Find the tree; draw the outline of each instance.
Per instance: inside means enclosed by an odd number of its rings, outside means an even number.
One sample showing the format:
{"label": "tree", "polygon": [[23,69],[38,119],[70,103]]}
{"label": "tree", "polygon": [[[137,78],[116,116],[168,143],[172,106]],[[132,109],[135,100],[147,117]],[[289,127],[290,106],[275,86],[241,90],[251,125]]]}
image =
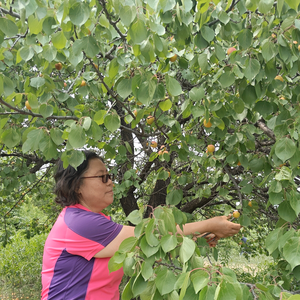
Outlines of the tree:
{"label": "tree", "polygon": [[[176,207],[179,220],[170,218],[168,228],[185,222],[187,217],[198,211],[205,217],[214,213],[223,214],[237,209],[242,214],[238,221],[246,228],[257,228],[262,224],[271,231],[266,240],[266,249],[279,263],[277,273],[285,289],[293,289],[288,282],[300,280],[299,241],[299,159],[299,69],[300,41],[299,0],[207,0],[103,1],[31,1],[2,2],[0,24],[0,94],[0,110],[1,172],[2,182],[0,211],[4,219],[2,237],[4,244],[9,241],[10,215],[21,201],[28,185],[31,192],[39,192],[41,184],[51,181],[51,170],[58,158],[76,168],[83,160],[82,147],[91,147],[99,151],[117,177],[115,192],[125,214],[134,223],[131,212],[146,204],[142,217],[154,216],[154,220],[140,221],[143,225],[133,243],[140,243],[139,236],[145,230],[150,239],[142,242],[154,247],[152,235],[163,245],[163,239],[175,239],[155,227],[170,214],[166,206],[162,217],[157,211],[165,204]],[[238,299],[240,291],[232,273],[215,271],[223,276],[215,290],[197,283],[194,292],[202,294],[201,299],[214,292],[218,300],[234,295]],[[164,294],[157,285],[147,286],[144,272],[135,274],[135,283],[127,286],[129,290],[135,287],[134,297],[142,293],[142,287],[155,289],[161,297],[182,298],[190,286],[190,272],[180,279],[176,289]],[[184,253],[179,260],[189,270],[189,262],[194,256],[185,253],[187,248],[193,247],[191,238],[178,238],[177,242]],[[276,297],[280,284],[278,278],[275,287],[258,287],[261,299]],[[206,151],[208,145],[215,145],[215,151]],[[162,247],[159,252],[175,250]],[[150,147],[153,140],[157,143],[157,148]],[[128,256],[122,253],[119,263]],[[261,232],[261,243],[266,236]],[[171,257],[161,256],[167,261]]]}

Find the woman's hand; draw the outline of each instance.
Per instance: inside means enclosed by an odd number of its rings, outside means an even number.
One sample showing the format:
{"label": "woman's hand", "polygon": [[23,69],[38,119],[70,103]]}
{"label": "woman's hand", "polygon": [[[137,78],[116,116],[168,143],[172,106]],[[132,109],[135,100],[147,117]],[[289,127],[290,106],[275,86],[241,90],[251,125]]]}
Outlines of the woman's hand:
{"label": "woman's hand", "polygon": [[238,233],[242,225],[234,223],[228,220],[229,219],[231,218],[231,214],[227,216],[221,216],[215,217],[209,220],[211,223],[211,232],[216,235],[217,238],[223,238],[232,236]]}

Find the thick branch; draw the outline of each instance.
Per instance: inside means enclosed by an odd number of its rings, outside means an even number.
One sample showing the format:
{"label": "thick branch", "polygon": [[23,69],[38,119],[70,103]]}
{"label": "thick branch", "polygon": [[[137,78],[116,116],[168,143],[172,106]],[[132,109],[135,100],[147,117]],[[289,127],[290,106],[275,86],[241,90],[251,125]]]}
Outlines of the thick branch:
{"label": "thick branch", "polygon": [[3,8],[0,8],[0,11],[4,13],[5,14],[7,14],[19,19],[20,19],[20,15],[10,10],[10,11]]}
{"label": "thick branch", "polygon": [[276,138],[274,132],[269,128],[268,128],[262,119],[261,119],[257,121],[255,125],[261,129],[265,134],[275,141],[276,141]]}

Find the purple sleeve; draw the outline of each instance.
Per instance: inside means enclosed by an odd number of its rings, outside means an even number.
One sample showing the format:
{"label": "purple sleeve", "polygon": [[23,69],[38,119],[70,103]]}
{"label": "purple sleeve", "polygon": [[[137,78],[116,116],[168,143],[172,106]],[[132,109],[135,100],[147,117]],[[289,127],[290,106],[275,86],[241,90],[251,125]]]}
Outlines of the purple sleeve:
{"label": "purple sleeve", "polygon": [[68,227],[71,230],[77,234],[87,239],[95,242],[100,244],[105,247],[119,234],[123,226],[114,222],[111,220],[100,214],[76,208],[72,208],[68,207],[66,211],[64,218],[65,223]]}

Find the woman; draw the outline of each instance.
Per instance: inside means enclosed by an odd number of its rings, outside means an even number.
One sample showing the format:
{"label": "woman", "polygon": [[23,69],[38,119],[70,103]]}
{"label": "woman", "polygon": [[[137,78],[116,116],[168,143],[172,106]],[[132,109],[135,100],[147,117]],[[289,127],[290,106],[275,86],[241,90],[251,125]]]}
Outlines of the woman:
{"label": "woman", "polygon": [[[86,160],[75,170],[71,165],[64,169],[60,160],[55,176],[56,186],[55,190],[56,196],[56,201],[64,207],[47,238],[44,249],[42,276],[42,300],[49,299],[92,299],[115,300],[119,299],[119,287],[123,274],[122,269],[109,274],[108,267],[108,261],[118,249],[123,240],[134,235],[134,227],[114,223],[111,218],[103,214],[102,210],[113,202],[113,178],[107,171],[106,167],[101,158],[95,152],[85,151]],[[227,221],[228,217],[222,216],[203,221],[186,224],[183,228],[183,234],[187,235],[202,232],[211,232],[209,243],[213,246],[219,238],[231,236],[239,232],[240,225]],[[215,237],[215,242],[210,239]],[[179,227],[178,232],[182,233]]]}

